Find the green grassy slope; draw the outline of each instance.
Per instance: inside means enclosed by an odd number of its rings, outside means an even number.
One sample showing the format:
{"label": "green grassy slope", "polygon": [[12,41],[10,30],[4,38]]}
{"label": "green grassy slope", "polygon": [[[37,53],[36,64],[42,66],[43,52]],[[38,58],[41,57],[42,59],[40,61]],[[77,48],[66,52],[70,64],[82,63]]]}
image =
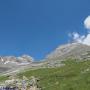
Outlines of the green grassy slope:
{"label": "green grassy slope", "polygon": [[[24,72],[18,74],[18,77],[21,78],[23,77],[23,75],[27,77],[27,78],[31,78],[29,77],[34,76],[40,79],[39,83],[38,83],[41,88],[42,86],[42,90],[90,90],[90,61],[76,62],[74,61],[76,60],[68,60],[64,62],[62,62],[66,64],[65,66],[57,68],[46,68],[34,70],[28,70]],[[2,80],[1,78],[0,80]]]}
{"label": "green grassy slope", "polygon": [[43,69],[33,70],[29,70],[20,74],[19,73],[19,77],[22,78],[23,75],[29,78],[31,77],[29,76],[34,76],[40,78],[40,80],[39,84],[42,88],[44,90],[90,90],[90,69],[89,71],[90,67],[90,61],[76,62],[72,60],[69,60],[65,62],[62,62],[66,64],[66,65],[60,68],[49,68]]}
{"label": "green grassy slope", "polygon": [[6,76],[0,76],[0,82],[7,80],[9,78]]}

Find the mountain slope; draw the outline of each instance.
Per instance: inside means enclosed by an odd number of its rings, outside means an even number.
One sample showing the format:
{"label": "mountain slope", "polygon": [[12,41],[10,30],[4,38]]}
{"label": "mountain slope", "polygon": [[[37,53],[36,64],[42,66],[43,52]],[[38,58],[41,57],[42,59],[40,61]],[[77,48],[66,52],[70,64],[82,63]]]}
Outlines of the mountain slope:
{"label": "mountain slope", "polygon": [[[33,62],[30,64],[25,66],[28,67],[33,66],[31,70],[31,68],[26,68],[23,72],[23,70],[17,74],[17,78],[22,79],[23,79],[23,75],[24,76],[28,78],[29,81],[32,75],[33,76],[37,78],[39,78],[40,82],[39,80],[38,85],[39,86],[43,89],[41,90],[90,90],[90,46],[84,45],[85,44],[74,43],[70,43],[72,44],[68,44],[60,46],[53,52],[46,57],[46,61],[42,61],[41,63],[39,62]],[[4,81],[9,79],[7,75],[0,77],[0,81]],[[9,63],[7,64],[2,64],[6,66],[9,64]],[[13,76],[13,74],[10,74],[10,76]],[[17,66],[19,66],[18,70],[20,67],[20,65]],[[25,59],[20,59],[23,60]],[[36,68],[33,67],[35,66]],[[51,67],[53,68],[50,68]]]}
{"label": "mountain slope", "polygon": [[67,57],[72,57],[78,59],[76,58],[81,59],[85,58],[86,55],[86,58],[89,58],[90,54],[90,46],[89,46],[82,44],[77,43],[73,43],[71,44],[67,44],[60,46],[57,48],[56,49],[56,50],[47,56],[46,59],[50,60],[50,59],[54,60],[52,59],[57,59],[57,58],[62,59],[69,58]]}
{"label": "mountain slope", "polygon": [[40,62],[36,63],[32,57],[27,55],[24,55],[20,57],[10,56],[8,56],[0,57],[0,69],[1,67],[0,72],[10,71],[8,70],[12,71],[16,70],[17,68],[17,70],[26,67],[24,68],[28,68],[31,67],[29,68],[39,67],[37,68],[46,67],[44,68],[49,67],[60,67],[64,65],[66,65],[61,62],[68,59],[72,59],[76,60],[75,59],[79,61],[82,60],[90,60],[90,46],[84,45],[85,44],[74,43],[70,43],[68,44],[67,44],[60,46],[57,48],[56,49],[56,50],[52,52],[48,55],[47,56],[45,59],[45,61]]}
{"label": "mountain slope", "polygon": [[[24,72],[17,74],[17,78],[22,79],[23,79],[23,76],[27,77],[28,79],[32,78],[30,77],[33,76],[39,79],[38,86],[39,86],[43,89],[41,90],[90,90],[90,60],[85,61],[81,62],[77,62],[74,60],[69,60],[62,62],[66,65],[65,66],[53,68],[44,68],[33,70],[29,69]],[[0,77],[1,82],[2,81],[8,79],[8,77]]]}
{"label": "mountain slope", "polygon": [[34,60],[31,56],[27,55],[22,55],[21,57],[9,56],[1,56],[0,59],[0,74],[10,72],[21,69],[22,68],[23,68],[28,65],[32,63]]}
{"label": "mountain slope", "polygon": [[57,48],[52,52],[48,55],[47,55],[45,59],[46,65],[47,66],[53,67],[54,66],[61,66],[64,65],[60,62],[68,59],[75,59],[80,61],[81,60],[86,60],[90,59],[90,46],[84,45],[85,44],[74,43],[70,43],[68,44],[62,45]]}

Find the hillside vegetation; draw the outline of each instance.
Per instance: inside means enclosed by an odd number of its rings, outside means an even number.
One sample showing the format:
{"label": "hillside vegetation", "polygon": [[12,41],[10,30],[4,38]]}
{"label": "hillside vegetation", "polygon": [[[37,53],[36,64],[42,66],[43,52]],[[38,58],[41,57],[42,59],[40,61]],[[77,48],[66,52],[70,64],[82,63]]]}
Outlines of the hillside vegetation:
{"label": "hillside vegetation", "polygon": [[[33,70],[27,70],[23,72],[18,74],[18,76],[17,74],[18,78],[23,78],[21,77],[26,76],[29,80],[31,76],[35,76],[35,77],[40,79],[40,82],[39,80],[38,84],[42,89],[43,90],[90,90],[90,62],[89,60],[85,61],[80,61],[78,62],[74,60],[68,60],[66,61],[61,62],[66,64],[64,65],[66,66],[51,68],[44,68]],[[1,81],[6,79],[8,77],[3,78],[5,77],[0,77],[0,79]]]}

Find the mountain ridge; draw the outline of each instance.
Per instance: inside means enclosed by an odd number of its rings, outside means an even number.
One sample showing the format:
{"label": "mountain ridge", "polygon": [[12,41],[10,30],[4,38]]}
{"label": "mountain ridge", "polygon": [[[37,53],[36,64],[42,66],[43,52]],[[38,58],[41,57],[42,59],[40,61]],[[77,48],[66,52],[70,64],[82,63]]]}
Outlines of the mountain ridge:
{"label": "mountain ridge", "polygon": [[1,55],[0,60],[0,68],[2,69],[1,71],[3,71],[3,69],[5,69],[7,70],[7,68],[12,71],[12,70],[24,68],[35,68],[33,67],[37,68],[41,68],[52,67],[60,67],[64,65],[66,65],[61,62],[68,59],[74,59],[79,61],[82,60],[80,61],[85,60],[90,60],[90,46],[78,43],[69,43],[67,44],[61,45],[58,47],[53,51],[44,58],[46,59],[36,62],[34,59],[34,58],[28,55],[23,55],[19,57],[11,56],[6,56],[2,57]]}
{"label": "mountain ridge", "polygon": [[[86,54],[87,51],[87,54],[90,50],[90,46],[84,44],[78,43],[70,43],[62,45],[57,48],[52,52],[48,55],[47,54],[46,59],[52,59],[56,57],[57,58],[58,57],[62,57],[64,54],[64,58],[66,54],[66,57],[68,53],[69,53],[68,57],[69,56],[73,55],[74,57],[74,55],[79,56],[82,54]],[[78,55],[75,54],[78,53]],[[80,58],[79,57],[79,59],[80,59]]]}

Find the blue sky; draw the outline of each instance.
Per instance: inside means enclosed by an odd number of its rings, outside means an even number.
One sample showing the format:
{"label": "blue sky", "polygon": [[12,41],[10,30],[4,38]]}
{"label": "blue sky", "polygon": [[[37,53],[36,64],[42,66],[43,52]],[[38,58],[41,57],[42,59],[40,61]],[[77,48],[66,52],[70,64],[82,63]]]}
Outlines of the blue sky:
{"label": "blue sky", "polygon": [[28,54],[39,60],[40,59],[44,58],[47,54],[54,50],[59,45],[67,43],[70,39],[70,37],[68,37],[68,33],[77,32],[81,34],[85,34],[87,33],[83,25],[83,22],[88,15],[90,15],[90,0],[1,0],[0,3],[0,55],[13,55],[18,56],[24,54]]}

